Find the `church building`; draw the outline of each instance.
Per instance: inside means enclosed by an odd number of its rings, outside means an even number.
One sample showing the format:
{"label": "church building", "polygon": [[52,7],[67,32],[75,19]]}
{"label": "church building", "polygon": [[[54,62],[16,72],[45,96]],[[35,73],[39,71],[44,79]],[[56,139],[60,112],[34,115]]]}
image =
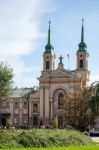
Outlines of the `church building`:
{"label": "church building", "polygon": [[50,23],[49,21],[48,37],[48,41],[44,51],[42,61],[43,61],[43,65],[41,69],[41,73],[40,77],[38,77],[39,84],[39,88],[36,90],[32,89],[34,88],[14,89],[12,94],[9,98],[5,100],[0,102],[0,124],[2,125],[6,125],[7,123],[7,119],[10,118],[12,122],[13,126],[23,126],[34,127],[38,127],[42,125],[48,126],[52,121],[55,117],[58,121],[58,125],[61,126],[66,124],[65,112],[64,107],[64,103],[68,98],[69,93],[75,89],[75,87],[81,86],[83,85],[87,85],[87,84],[89,80],[88,59],[89,55],[87,50],[87,46],[85,42],[84,41],[84,27],[83,22],[82,20],[81,33],[81,40],[78,46],[78,49],[75,56],[76,56],[76,68],[73,70],[64,69],[63,58],[61,54],[59,58],[59,63],[57,68],[55,68],[55,60],[56,56],[54,51],[54,47],[52,46],[50,37],[51,31],[50,27]]}

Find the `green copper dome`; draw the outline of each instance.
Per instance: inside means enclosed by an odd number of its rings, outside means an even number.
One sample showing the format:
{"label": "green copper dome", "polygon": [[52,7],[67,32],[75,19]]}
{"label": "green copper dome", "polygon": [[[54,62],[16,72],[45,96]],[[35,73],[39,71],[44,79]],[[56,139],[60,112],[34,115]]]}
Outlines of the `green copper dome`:
{"label": "green copper dome", "polygon": [[48,45],[48,43],[45,47],[45,53],[51,53],[54,49],[52,45]]}
{"label": "green copper dome", "polygon": [[83,22],[84,20],[82,18],[82,22],[81,35],[81,41],[78,46],[79,46],[78,52],[88,51],[87,50],[87,46],[85,42],[84,41],[84,27]]}
{"label": "green copper dome", "polygon": [[48,35],[48,42],[46,46],[45,47],[45,52],[43,53],[51,53],[55,50],[54,49],[50,42],[50,22],[49,20],[49,24]]}
{"label": "green copper dome", "polygon": [[86,43],[82,42],[79,44],[79,50],[77,51],[86,51],[87,47]]}

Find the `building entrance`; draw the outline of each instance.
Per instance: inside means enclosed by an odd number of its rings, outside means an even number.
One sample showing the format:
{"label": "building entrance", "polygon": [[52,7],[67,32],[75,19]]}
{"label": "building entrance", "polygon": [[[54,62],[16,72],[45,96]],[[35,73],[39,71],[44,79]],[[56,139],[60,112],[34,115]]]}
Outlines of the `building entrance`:
{"label": "building entrance", "polygon": [[4,118],[1,119],[1,124],[2,126],[6,126],[6,119]]}
{"label": "building entrance", "polygon": [[5,114],[0,114],[0,124],[3,128],[7,126],[7,120],[10,116],[10,114],[3,113]]}

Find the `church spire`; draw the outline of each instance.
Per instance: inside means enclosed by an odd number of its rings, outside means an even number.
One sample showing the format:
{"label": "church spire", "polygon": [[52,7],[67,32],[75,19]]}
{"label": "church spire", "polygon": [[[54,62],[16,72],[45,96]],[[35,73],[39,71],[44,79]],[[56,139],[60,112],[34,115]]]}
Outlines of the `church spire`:
{"label": "church spire", "polygon": [[48,35],[48,43],[50,46],[50,25],[51,23],[49,19],[49,24]]}
{"label": "church spire", "polygon": [[83,44],[84,40],[84,22],[83,24],[84,20],[83,18],[82,20],[82,26],[81,37],[81,41]]}
{"label": "church spire", "polygon": [[84,41],[84,19],[82,19],[82,23],[81,32],[81,42],[79,43],[79,47],[78,51],[86,51],[87,47],[86,43]]}
{"label": "church spire", "polygon": [[88,54],[87,50],[87,46],[84,40],[84,19],[82,19],[81,32],[81,40],[78,46],[79,46],[79,48],[76,54],[77,61],[76,65],[77,63],[76,71],[77,69],[77,72],[82,79],[82,84],[85,85],[86,85],[89,79],[88,63],[89,52]]}
{"label": "church spire", "polygon": [[46,46],[45,47],[45,53],[53,53],[54,50],[53,45],[52,47],[50,40],[51,42],[51,33],[50,26],[51,22],[49,20],[49,24],[48,35],[48,42]]}
{"label": "church spire", "polygon": [[45,50],[43,54],[43,71],[49,71],[50,69],[50,71],[55,69],[55,55],[53,46],[51,44],[51,33],[50,26],[51,22],[49,20],[48,34],[47,41],[47,45],[45,46]]}

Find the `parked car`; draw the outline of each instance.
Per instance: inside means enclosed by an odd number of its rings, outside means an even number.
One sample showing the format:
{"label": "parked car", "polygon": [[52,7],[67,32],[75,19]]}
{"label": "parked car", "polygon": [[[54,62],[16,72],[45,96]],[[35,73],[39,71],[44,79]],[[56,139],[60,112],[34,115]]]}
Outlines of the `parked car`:
{"label": "parked car", "polygon": [[95,137],[99,137],[99,130],[90,130],[89,135]]}

